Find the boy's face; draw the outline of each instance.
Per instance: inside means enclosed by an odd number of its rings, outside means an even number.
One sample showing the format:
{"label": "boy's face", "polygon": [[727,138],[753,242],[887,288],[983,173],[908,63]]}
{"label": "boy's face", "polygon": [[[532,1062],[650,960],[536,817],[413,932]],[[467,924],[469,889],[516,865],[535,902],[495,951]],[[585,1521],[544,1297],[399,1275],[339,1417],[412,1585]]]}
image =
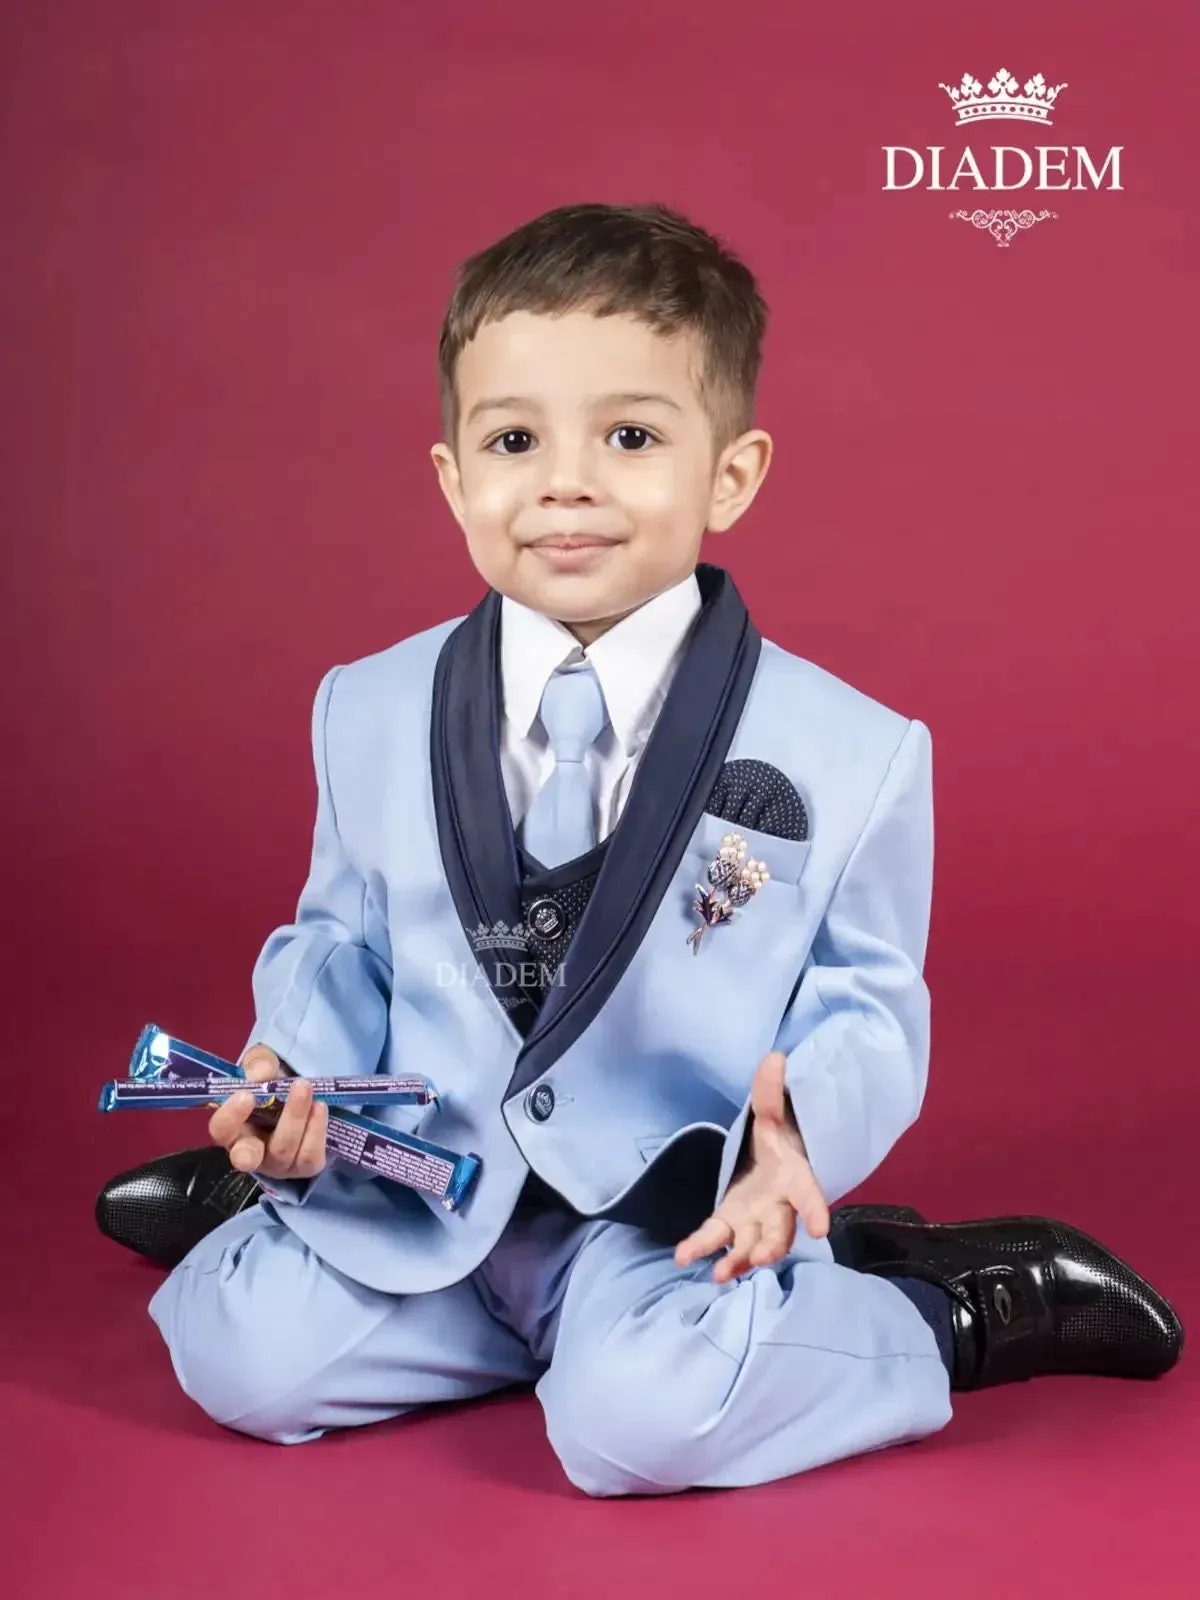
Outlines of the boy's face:
{"label": "boy's face", "polygon": [[693,335],[665,338],[628,315],[598,318],[585,310],[554,317],[522,311],[485,325],[460,356],[456,375],[461,417],[456,451],[443,441],[431,450],[445,497],[466,535],[471,560],[492,588],[568,625],[584,642],[693,571],[704,531],[723,531],[734,523],[750,503],[769,466],[772,440],[759,429],[743,434],[714,460],[711,427],[692,384],[699,353]]}

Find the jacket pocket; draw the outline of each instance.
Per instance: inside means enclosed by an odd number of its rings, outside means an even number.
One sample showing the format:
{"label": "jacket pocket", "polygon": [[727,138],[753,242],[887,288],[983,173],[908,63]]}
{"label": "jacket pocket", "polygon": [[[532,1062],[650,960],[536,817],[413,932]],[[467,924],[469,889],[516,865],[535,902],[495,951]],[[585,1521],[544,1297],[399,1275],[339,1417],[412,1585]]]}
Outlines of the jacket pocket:
{"label": "jacket pocket", "polygon": [[704,813],[692,841],[692,850],[702,861],[701,874],[718,852],[723,838],[728,834],[737,834],[746,842],[748,857],[763,862],[770,876],[768,881],[794,885],[799,881],[811,850],[812,840],[787,840]]}

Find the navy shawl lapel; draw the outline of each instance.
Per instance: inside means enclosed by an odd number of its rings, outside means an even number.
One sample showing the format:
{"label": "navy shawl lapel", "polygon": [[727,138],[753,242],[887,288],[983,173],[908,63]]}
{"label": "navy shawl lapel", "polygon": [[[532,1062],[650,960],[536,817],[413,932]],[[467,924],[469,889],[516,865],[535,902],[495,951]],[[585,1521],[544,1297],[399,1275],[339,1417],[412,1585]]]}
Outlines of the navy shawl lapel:
{"label": "navy shawl lapel", "polygon": [[618,825],[611,836],[598,879],[565,958],[561,982],[550,985],[515,1064],[505,1098],[531,1085],[578,1039],[611,994],[635,954],[694,833],[740,720],[761,651],[761,639],[730,576],[722,569],[703,564],[696,569],[703,604],[639,765]]}
{"label": "navy shawl lapel", "polygon": [[520,923],[519,869],[513,828],[500,763],[500,722],[499,639],[501,595],[491,590],[446,639],[434,670],[431,723],[431,781],[439,848],[451,896],[464,931],[498,1002],[523,1037],[536,1019],[538,1005],[513,982],[516,969],[529,957],[513,932]]}
{"label": "navy shawl lapel", "polygon": [[596,884],[565,959],[562,980],[549,986],[541,1007],[513,983],[513,972],[527,956],[518,938],[506,939],[520,923],[520,880],[515,838],[500,765],[499,596],[492,590],[446,639],[434,673],[431,725],[431,782],[440,853],[456,913],[497,1000],[524,1039],[505,1097],[519,1092],[545,1073],[594,1019],[629,965],[687,848],[732,742],[757,666],[762,641],[732,580],[723,569],[703,564],[696,568],[703,604],[636,774],[617,828],[611,836]]}

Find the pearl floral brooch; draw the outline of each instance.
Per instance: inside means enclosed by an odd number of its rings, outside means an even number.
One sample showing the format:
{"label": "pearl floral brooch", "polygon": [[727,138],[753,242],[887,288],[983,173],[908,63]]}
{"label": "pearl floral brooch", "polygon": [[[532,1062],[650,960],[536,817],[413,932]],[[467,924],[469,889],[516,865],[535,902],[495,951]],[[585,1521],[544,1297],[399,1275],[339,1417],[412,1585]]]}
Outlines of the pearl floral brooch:
{"label": "pearl floral brooch", "polygon": [[764,862],[748,859],[746,841],[735,832],[723,836],[717,855],[706,868],[710,889],[696,884],[696,899],[692,910],[702,918],[699,926],[687,937],[694,954],[698,954],[701,941],[706,930],[731,922],[738,909],[746,905],[770,876]]}

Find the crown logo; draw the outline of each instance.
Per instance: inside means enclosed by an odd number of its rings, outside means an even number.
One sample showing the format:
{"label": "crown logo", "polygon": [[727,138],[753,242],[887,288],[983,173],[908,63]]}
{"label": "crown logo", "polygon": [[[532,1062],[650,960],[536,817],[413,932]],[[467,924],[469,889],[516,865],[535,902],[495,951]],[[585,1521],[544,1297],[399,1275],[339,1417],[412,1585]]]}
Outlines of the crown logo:
{"label": "crown logo", "polygon": [[498,920],[490,928],[482,922],[473,929],[469,937],[474,950],[505,948],[527,949],[527,934],[524,926],[520,921],[510,929],[504,921]]}
{"label": "crown logo", "polygon": [[960,84],[955,87],[942,83],[938,85],[947,92],[958,113],[955,125],[961,126],[992,118],[1007,118],[1051,126],[1050,113],[1060,92],[1068,86],[1064,83],[1052,87],[1047,85],[1042,74],[1038,72],[1021,87],[1018,82],[1006,69],[1000,68],[988,84],[986,95],[980,82],[965,72]]}

